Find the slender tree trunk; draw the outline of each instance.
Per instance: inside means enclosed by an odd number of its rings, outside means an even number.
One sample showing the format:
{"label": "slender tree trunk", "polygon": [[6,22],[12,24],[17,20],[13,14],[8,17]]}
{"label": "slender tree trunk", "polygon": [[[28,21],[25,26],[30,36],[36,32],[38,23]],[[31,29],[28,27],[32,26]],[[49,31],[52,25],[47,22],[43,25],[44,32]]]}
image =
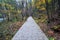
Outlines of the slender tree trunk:
{"label": "slender tree trunk", "polygon": [[48,8],[49,10],[48,4],[48,0],[45,0],[46,4],[46,8],[48,20],[48,23],[50,23],[49,11]]}
{"label": "slender tree trunk", "polygon": [[59,10],[60,8],[60,0],[58,0]]}

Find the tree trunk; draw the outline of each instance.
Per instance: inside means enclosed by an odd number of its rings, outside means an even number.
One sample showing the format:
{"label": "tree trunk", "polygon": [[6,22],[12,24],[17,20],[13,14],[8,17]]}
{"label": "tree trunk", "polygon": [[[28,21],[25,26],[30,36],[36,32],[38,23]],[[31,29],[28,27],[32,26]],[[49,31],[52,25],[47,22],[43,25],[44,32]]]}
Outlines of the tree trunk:
{"label": "tree trunk", "polygon": [[59,10],[60,8],[60,0],[58,0]]}
{"label": "tree trunk", "polygon": [[49,10],[48,4],[48,0],[45,0],[46,4],[46,8],[48,20],[48,23],[50,23],[49,11],[48,8]]}

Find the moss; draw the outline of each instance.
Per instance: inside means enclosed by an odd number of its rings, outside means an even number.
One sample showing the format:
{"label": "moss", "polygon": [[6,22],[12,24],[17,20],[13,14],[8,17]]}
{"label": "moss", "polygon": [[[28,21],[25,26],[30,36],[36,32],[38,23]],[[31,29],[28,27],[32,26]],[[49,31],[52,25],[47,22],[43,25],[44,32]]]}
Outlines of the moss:
{"label": "moss", "polygon": [[56,40],[52,37],[50,37],[49,40]]}

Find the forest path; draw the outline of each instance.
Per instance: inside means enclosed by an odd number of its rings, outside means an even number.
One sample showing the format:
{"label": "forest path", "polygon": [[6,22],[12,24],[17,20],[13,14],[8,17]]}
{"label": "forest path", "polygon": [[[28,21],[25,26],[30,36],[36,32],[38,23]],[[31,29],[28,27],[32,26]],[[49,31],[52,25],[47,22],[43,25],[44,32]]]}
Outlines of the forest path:
{"label": "forest path", "polygon": [[44,33],[36,23],[32,17],[30,15],[30,18],[29,16],[27,20],[17,32],[12,39],[13,40],[48,40],[48,39]]}

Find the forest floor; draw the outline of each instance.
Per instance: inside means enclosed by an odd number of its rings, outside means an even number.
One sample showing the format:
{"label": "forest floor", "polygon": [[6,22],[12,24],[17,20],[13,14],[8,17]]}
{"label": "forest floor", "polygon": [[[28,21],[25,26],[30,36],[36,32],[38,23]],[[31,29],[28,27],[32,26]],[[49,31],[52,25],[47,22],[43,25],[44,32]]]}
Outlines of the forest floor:
{"label": "forest floor", "polygon": [[[18,22],[11,23],[13,22],[5,23],[3,25],[5,30],[6,27],[5,26],[9,27],[8,28],[7,30],[10,30],[8,32],[4,33],[5,39],[8,40],[9,40],[9,37],[11,39],[18,30],[24,23],[26,21],[20,21],[22,22],[18,21]],[[47,24],[43,22],[41,22],[37,20],[39,22],[37,23],[44,32],[49,39],[51,39],[60,40],[60,33],[56,33],[51,30],[49,25],[48,27]],[[1,40],[1,37],[0,39]],[[3,38],[2,37],[2,39],[3,39]]]}
{"label": "forest floor", "polygon": [[[4,40],[2,39],[6,40],[10,40],[20,27],[21,27],[24,22],[25,21],[18,21],[16,22],[4,22],[4,23],[0,25],[1,30],[0,31],[0,40]],[[2,34],[1,35],[1,33],[2,33]]]}
{"label": "forest floor", "polygon": [[[39,22],[37,23],[46,35],[50,40],[52,39],[56,40],[60,40],[60,34],[58,33],[53,32],[50,28],[50,26],[47,26],[47,24],[43,22]],[[23,25],[25,21],[21,21],[23,22],[17,22],[12,24],[11,27],[12,25],[12,30],[11,31],[15,32]]]}
{"label": "forest floor", "polygon": [[50,40],[60,40],[60,33],[57,33],[50,29],[50,28],[51,27],[46,25],[48,24],[39,22],[38,24],[44,32],[48,37]]}

